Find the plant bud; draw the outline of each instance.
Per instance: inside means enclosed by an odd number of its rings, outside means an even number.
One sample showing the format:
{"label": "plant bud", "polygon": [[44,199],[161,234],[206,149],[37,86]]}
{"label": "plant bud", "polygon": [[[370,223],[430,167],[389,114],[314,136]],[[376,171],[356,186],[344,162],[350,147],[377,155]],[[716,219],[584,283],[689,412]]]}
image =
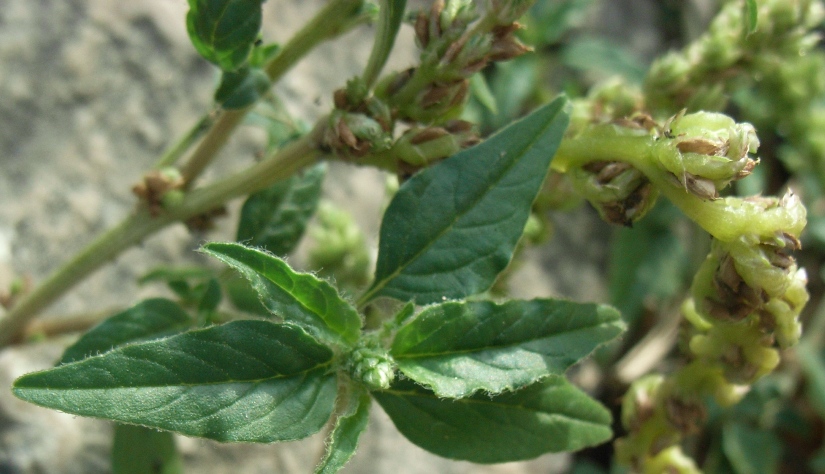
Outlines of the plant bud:
{"label": "plant bud", "polygon": [[168,194],[173,191],[181,190],[185,184],[184,180],[178,169],[174,167],[168,167],[148,172],[140,183],[136,184],[132,189],[133,193],[143,200],[146,204],[150,212],[153,216],[157,216],[163,208],[179,203],[183,198],[182,193],[179,197],[171,196],[164,202],[164,197]]}
{"label": "plant bud", "polygon": [[355,113],[347,113],[336,109],[330,116],[323,138],[324,145],[335,152],[340,156],[345,157],[353,156],[358,157],[363,156],[371,151],[377,151],[386,150],[391,143],[389,135],[377,121],[363,114]]}
{"label": "plant bud", "polygon": [[348,356],[348,364],[349,372],[353,379],[362,382],[371,390],[384,390],[389,388],[395,377],[395,363],[393,359],[384,348],[361,346],[354,349]]}

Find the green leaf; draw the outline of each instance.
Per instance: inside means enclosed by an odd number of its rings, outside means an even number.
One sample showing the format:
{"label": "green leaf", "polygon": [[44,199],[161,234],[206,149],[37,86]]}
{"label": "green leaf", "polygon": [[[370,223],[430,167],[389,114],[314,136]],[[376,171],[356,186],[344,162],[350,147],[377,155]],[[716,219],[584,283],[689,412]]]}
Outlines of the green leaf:
{"label": "green leaf", "polygon": [[280,44],[274,43],[268,44],[256,44],[252,51],[249,61],[249,65],[254,68],[262,68],[280,52],[281,48]]}
{"label": "green leaf", "polygon": [[355,453],[360,435],[366,429],[371,401],[369,394],[365,390],[356,388],[352,383],[350,388],[356,391],[350,395],[350,404],[346,413],[338,418],[334,429],[328,439],[326,453],[320,464],[315,469],[315,474],[332,474],[338,472],[349,460]]}
{"label": "green leaf", "polygon": [[191,41],[200,55],[225,71],[235,71],[245,64],[258,37],[262,21],[262,0],[188,0],[190,8],[186,16],[187,30]]}
{"label": "green leaf", "polygon": [[722,446],[726,457],[737,474],[769,474],[777,472],[781,453],[781,441],[771,432],[758,429],[743,423],[729,422],[723,428]]}
{"label": "green leaf", "polygon": [[636,56],[632,51],[606,39],[594,37],[580,37],[566,45],[561,53],[562,61],[568,66],[585,72],[596,73],[602,79],[606,79],[612,76],[619,75],[627,79],[634,84],[641,84],[646,76],[647,69],[641,59]]}
{"label": "green leaf", "polygon": [[126,310],[110,317],[87,332],[76,342],[65,350],[58,364],[65,364],[81,360],[91,356],[106,352],[123,344],[149,340],[169,336],[187,330],[193,323],[193,319],[175,303],[165,299],[157,298],[145,300]]}
{"label": "green leaf", "polygon": [[611,438],[611,415],[603,406],[570,384],[562,377],[552,377],[543,382],[515,392],[508,392],[495,396],[478,395],[464,399],[443,399],[410,381],[400,382],[388,391],[372,392],[374,396],[402,434],[418,446],[443,457],[482,463],[497,463],[530,459],[549,452],[573,451],[605,442]]}
{"label": "green leaf", "polygon": [[116,424],[112,452],[112,474],[145,474],[149,473],[166,474],[183,474],[183,462],[175,447],[175,442],[172,433],[159,431],[145,427],[121,424]]}
{"label": "green leaf", "polygon": [[631,228],[620,229],[611,249],[609,290],[611,304],[615,305],[629,324],[633,324],[642,314],[646,299],[662,302],[671,297],[687,284],[688,254],[673,228],[683,222],[683,215],[673,204],[661,199],[651,212]]}
{"label": "green leaf", "polygon": [[351,345],[357,341],[360,335],[361,320],[359,314],[349,303],[342,299],[334,287],[310,274],[294,272],[285,261],[270,254],[235,243],[213,243],[203,245],[202,251],[218,259],[234,268],[247,278],[258,292],[262,302],[268,310],[290,322],[299,324],[318,338],[338,344]]}
{"label": "green leaf", "polygon": [[329,373],[333,353],[299,328],[265,321],[246,320],[189,332],[159,340],[123,346],[104,354],[21,377],[14,384],[13,393],[21,399],[46,407],[77,415],[103,418],[222,441],[269,442],[299,439],[317,432],[332,414],[336,391],[336,376]]}
{"label": "green leaf", "polygon": [[203,299],[205,287],[204,284],[214,277],[213,271],[200,267],[169,267],[163,266],[154,269],[142,277],[138,280],[139,284],[143,284],[151,282],[164,282],[181,300],[184,304],[191,305],[197,305]]}
{"label": "green leaf", "polygon": [[528,218],[531,207],[568,123],[567,100],[561,97],[509,126],[479,145],[461,152],[415,175],[402,186],[388,207],[382,222],[375,282],[362,299],[364,303],[377,296],[388,296],[404,301],[415,300],[419,305],[463,297],[485,291],[508,264]]}
{"label": "green leaf", "polygon": [[263,70],[256,68],[250,68],[245,66],[235,71],[224,71],[221,77],[221,82],[214,95],[214,100],[225,109],[242,109],[253,104],[261,98],[269,89],[271,85],[269,78]]}
{"label": "green leaf", "polygon": [[292,252],[303,235],[308,221],[316,211],[326,171],[326,164],[320,164],[252,195],[247,199],[242,208],[236,240],[250,246],[262,248],[276,255],[285,255]]}
{"label": "green leaf", "polygon": [[497,102],[483,74],[479,72],[470,77],[470,82],[471,92],[478,102],[485,107],[488,111],[494,115],[498,114]]}
{"label": "green leaf", "polygon": [[757,30],[758,22],[758,8],[756,0],[746,0],[744,7],[745,13],[744,17],[746,21],[746,35],[749,35],[753,33]]}
{"label": "green leaf", "polygon": [[231,303],[239,310],[252,314],[266,317],[270,317],[271,313],[263,304],[257,292],[249,281],[237,272],[233,272],[231,277],[224,281],[224,288]]}
{"label": "green leaf", "polygon": [[198,315],[208,318],[218,307],[222,299],[221,287],[216,278],[210,278],[209,280],[203,283],[199,289],[201,294],[200,300],[198,304]]}
{"label": "green leaf", "polygon": [[619,335],[625,329],[620,314],[609,306],[554,300],[532,300],[528,301],[510,301],[501,305],[486,301],[470,302],[453,302],[427,308],[398,332],[392,345],[391,352],[402,372],[411,379],[432,389],[439,397],[462,398],[480,390],[494,394],[531,384],[549,375],[562,375],[567,368],[592,352],[595,348]]}

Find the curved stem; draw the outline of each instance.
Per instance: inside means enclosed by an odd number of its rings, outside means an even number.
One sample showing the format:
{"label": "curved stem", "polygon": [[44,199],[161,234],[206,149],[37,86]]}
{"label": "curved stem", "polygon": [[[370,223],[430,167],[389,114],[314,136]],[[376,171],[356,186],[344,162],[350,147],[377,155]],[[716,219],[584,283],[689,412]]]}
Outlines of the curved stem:
{"label": "curved stem", "polygon": [[745,234],[772,234],[778,223],[789,229],[804,225],[804,219],[800,220],[794,214],[777,212],[755,212],[753,205],[740,199],[728,199],[704,200],[692,194],[678,183],[671,174],[659,165],[658,154],[668,152],[673,146],[670,140],[661,138],[657,140],[650,136],[616,135],[611,126],[595,126],[590,130],[563,140],[551,165],[552,169],[562,172],[595,161],[615,161],[626,162],[641,171],[660,191],[667,198],[692,220],[715,238],[722,241],[729,241]]}
{"label": "curved stem", "polygon": [[182,203],[156,217],[151,216],[146,207],[140,206],[119,224],[99,237],[57,270],[34,290],[19,301],[0,321],[0,347],[16,341],[29,321],[40,311],[48,306],[94,271],[149,236],[171,224],[185,220],[214,208],[231,199],[261,190],[273,182],[290,176],[302,168],[318,160],[322,155],[317,146],[317,138],[320,128],[293,143],[269,158],[225,179],[188,193]]}

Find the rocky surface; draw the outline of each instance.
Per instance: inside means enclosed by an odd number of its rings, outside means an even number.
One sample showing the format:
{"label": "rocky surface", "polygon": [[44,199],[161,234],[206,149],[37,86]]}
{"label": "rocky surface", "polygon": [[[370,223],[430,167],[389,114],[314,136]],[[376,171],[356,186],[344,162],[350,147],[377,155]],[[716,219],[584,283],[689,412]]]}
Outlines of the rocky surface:
{"label": "rocky surface", "polygon": [[[185,0],[6,0],[0,3],[0,218],[0,289],[6,288],[17,275],[40,281],[63,260],[129,213],[135,202],[130,189],[158,155],[210,107],[215,70],[193,52],[184,29]],[[0,396],[0,473],[107,473],[111,431],[109,423],[61,414],[20,402],[4,390]],[[226,218],[221,229],[210,235],[192,235],[179,225],[146,240],[141,247],[129,251],[77,287],[47,312],[59,315],[127,306],[160,290],[155,287],[138,288],[134,279],[158,264],[198,261],[191,250],[205,239],[231,239],[233,232],[230,218]],[[558,219],[555,239],[542,248],[531,250],[529,261],[513,279],[517,297],[559,295],[586,300],[604,300],[601,277],[604,247],[587,245],[580,235],[604,235],[605,230],[584,213]],[[424,452],[406,441],[377,408],[359,451],[346,472],[410,474],[421,473],[494,473],[561,472],[567,457],[548,455],[527,463],[486,466],[447,461]],[[330,45],[322,46],[288,75],[276,89],[297,116],[312,121],[331,106],[330,93],[363,64],[372,38],[369,29],[361,29]],[[317,436],[304,441],[280,445],[225,445],[183,437],[179,441],[189,472],[208,473],[309,472],[321,453],[323,439]],[[345,206],[362,224],[372,244],[376,241],[383,177],[375,171],[335,165],[327,184],[327,195]],[[59,338],[0,351],[0,385],[7,388],[16,376],[52,365],[70,339]],[[266,5],[266,40],[284,41],[322,1],[269,1]],[[205,178],[249,163],[262,145],[262,133],[244,129]],[[407,30],[392,64],[403,68],[413,63],[413,47]]]}

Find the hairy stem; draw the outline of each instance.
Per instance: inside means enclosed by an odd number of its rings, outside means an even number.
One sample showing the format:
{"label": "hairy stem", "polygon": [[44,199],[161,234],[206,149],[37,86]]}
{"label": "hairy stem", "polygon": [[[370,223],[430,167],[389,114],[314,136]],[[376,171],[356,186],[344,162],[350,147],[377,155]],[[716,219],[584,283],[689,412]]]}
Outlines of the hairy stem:
{"label": "hairy stem", "polygon": [[153,218],[144,206],[140,206],[119,224],[102,235],[58,269],[35,289],[18,302],[0,321],[0,347],[16,341],[27,324],[37,313],[50,305],[87,276],[131,247],[141,242],[146,238],[169,225],[203,213],[218,206],[231,199],[261,190],[272,183],[290,176],[302,168],[318,160],[322,154],[317,147],[319,129],[291,144],[274,155],[234,175],[188,193],[182,203]]}

